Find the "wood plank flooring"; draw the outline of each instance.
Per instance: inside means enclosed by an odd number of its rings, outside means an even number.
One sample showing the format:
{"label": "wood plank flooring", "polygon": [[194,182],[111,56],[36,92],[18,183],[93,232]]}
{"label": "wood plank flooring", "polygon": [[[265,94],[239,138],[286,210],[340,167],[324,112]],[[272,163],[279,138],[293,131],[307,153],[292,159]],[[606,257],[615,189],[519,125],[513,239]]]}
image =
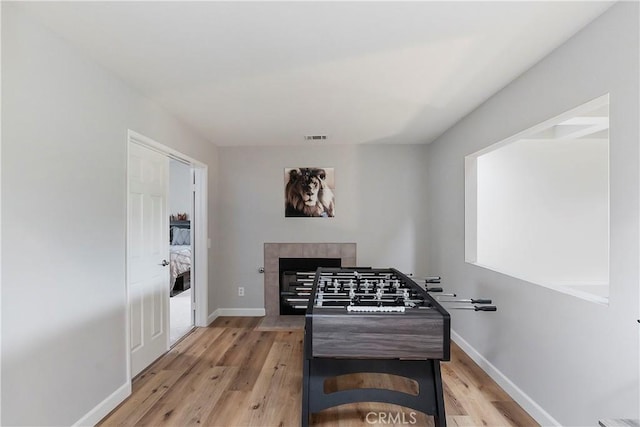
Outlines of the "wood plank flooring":
{"label": "wood plank flooring", "polygon": [[[133,394],[101,422],[100,426],[122,425],[141,426],[218,426],[222,427],[243,426],[270,427],[299,426],[301,417],[302,361],[303,331],[297,327],[291,330],[263,330],[259,328],[260,318],[225,317],[217,319],[210,327],[197,329],[133,381]],[[537,426],[536,422],[496,384],[456,345],[452,344],[451,361],[441,364],[444,387],[447,422],[449,426]],[[311,425],[316,427],[397,426],[404,425],[433,426],[431,417],[404,407],[378,403],[357,403],[332,408],[313,415]],[[374,385],[416,393],[415,382],[388,375],[350,375],[325,383],[326,391]]]}

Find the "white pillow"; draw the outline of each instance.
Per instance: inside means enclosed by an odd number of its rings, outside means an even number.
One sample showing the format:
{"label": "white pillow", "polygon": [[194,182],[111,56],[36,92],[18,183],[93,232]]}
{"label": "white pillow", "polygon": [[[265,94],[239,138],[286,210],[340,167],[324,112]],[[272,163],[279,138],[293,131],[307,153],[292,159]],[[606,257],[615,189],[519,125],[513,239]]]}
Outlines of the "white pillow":
{"label": "white pillow", "polygon": [[174,245],[190,245],[190,229],[183,228],[173,227],[172,234],[173,238],[171,244]]}

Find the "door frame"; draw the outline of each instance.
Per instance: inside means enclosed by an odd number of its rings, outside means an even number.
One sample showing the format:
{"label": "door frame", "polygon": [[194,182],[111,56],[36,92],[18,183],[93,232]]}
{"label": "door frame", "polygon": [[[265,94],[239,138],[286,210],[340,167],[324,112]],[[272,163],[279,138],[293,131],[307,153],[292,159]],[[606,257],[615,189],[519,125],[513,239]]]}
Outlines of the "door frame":
{"label": "door frame", "polygon": [[[192,274],[191,278],[194,290],[195,304],[195,327],[204,327],[208,326],[208,252],[209,247],[208,228],[208,191],[207,187],[209,166],[180,152],[128,128],[127,132],[126,165],[126,180],[127,192],[125,238],[125,281],[126,303],[126,348],[127,380],[131,383],[131,329],[128,266],[129,196],[128,190],[129,184],[129,153],[131,144],[139,145],[164,155],[168,158],[181,161],[189,165],[194,172],[194,209],[192,221],[192,243],[195,255],[192,261]],[[167,352],[170,347],[170,337],[167,333]],[[167,314],[169,302],[167,298]]]}

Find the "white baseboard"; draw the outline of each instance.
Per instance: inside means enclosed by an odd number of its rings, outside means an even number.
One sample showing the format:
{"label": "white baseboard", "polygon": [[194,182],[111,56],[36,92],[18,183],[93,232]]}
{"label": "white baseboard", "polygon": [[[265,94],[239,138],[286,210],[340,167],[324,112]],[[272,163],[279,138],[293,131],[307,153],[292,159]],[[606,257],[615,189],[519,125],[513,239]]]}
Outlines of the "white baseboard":
{"label": "white baseboard", "polygon": [[213,313],[209,314],[208,318],[207,316],[207,326],[209,326],[218,316],[219,318],[218,310],[216,310]]}
{"label": "white baseboard", "polygon": [[72,425],[77,426],[94,426],[98,423],[129,396],[130,396],[132,391],[131,386],[131,382],[129,381],[120,387],[102,402],[95,407],[88,413],[75,423]]}
{"label": "white baseboard", "polygon": [[529,396],[525,393],[472,346],[457,333],[451,329],[451,339],[503,389],[508,394],[532,417],[542,426],[561,426],[561,424],[556,420]]}
{"label": "white baseboard", "polygon": [[224,316],[237,317],[263,317],[267,314],[264,308],[219,308],[212,313],[208,317],[208,324],[210,324],[218,317]]}

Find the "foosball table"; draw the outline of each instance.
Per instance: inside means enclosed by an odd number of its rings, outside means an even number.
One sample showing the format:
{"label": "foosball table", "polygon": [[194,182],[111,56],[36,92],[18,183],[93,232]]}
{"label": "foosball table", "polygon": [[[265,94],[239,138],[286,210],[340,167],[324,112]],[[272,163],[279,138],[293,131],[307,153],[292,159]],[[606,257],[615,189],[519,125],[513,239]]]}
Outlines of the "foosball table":
{"label": "foosball table", "polygon": [[[435,426],[446,426],[443,389],[440,371],[440,361],[450,361],[450,314],[430,293],[442,288],[428,288],[429,284],[439,283],[439,277],[424,278],[424,289],[411,278],[395,269],[351,268],[317,268],[312,281],[302,282],[295,295],[287,294],[291,304],[299,307],[306,302],[304,345],[302,409],[302,426],[308,426],[311,414],[338,405],[357,402],[380,402],[400,405],[434,416]],[[359,373],[377,373],[390,374],[411,379],[417,383],[418,394],[378,388],[358,388],[325,393],[325,380],[338,376]],[[483,305],[490,300],[460,300],[480,304],[470,307],[477,311],[495,311],[495,307]],[[454,298],[454,294],[444,294]]]}

